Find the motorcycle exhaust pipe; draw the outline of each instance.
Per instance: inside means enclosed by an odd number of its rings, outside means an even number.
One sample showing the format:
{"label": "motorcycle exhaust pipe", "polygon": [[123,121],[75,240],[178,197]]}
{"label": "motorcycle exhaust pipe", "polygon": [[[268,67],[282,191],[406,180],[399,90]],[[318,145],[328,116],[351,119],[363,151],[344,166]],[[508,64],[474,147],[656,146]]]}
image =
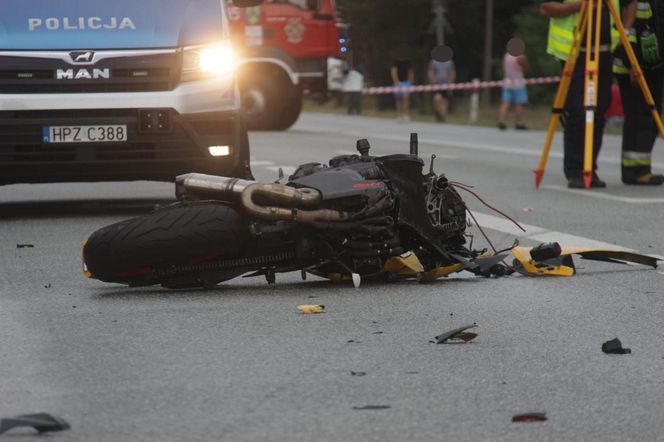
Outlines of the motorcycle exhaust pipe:
{"label": "motorcycle exhaust pipe", "polygon": [[195,173],[181,175],[176,177],[176,196],[179,198],[186,195],[200,195],[230,198],[234,200],[239,200],[242,192],[249,186],[257,182],[235,178]]}
{"label": "motorcycle exhaust pipe", "polygon": [[[269,220],[286,220],[309,224],[321,221],[347,221],[350,217],[349,213],[326,209],[314,210],[299,210],[300,208],[315,207],[320,203],[321,197],[320,193],[314,189],[304,188],[298,189],[278,184],[255,183],[249,186],[242,192],[241,201],[244,208],[251,214],[259,218]],[[279,206],[264,206],[257,204],[253,199],[258,196]]]}

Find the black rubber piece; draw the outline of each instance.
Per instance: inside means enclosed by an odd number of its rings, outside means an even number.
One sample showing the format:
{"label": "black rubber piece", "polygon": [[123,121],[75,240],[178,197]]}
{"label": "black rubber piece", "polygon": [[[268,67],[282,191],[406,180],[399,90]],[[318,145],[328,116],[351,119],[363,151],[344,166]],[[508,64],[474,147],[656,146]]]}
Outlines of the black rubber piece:
{"label": "black rubber piece", "polygon": [[61,418],[47,413],[36,413],[38,414],[22,415],[10,418],[6,418],[0,419],[0,434],[17,427],[32,427],[40,433],[62,431],[70,429],[70,424]]}
{"label": "black rubber piece", "polygon": [[241,255],[248,234],[246,224],[236,209],[222,202],[197,202],[177,203],[149,214],[105,227],[92,234],[84,247],[83,254],[84,261],[93,278],[108,282],[132,283],[138,281],[148,281],[154,285],[160,281],[149,279],[158,269],[176,265],[195,264],[220,257],[227,258],[237,257]]}

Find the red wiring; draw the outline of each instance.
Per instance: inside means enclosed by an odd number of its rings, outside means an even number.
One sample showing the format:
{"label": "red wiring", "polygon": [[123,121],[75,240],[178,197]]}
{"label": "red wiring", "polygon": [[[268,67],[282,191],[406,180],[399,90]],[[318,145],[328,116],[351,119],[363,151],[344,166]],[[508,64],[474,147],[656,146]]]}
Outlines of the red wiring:
{"label": "red wiring", "polygon": [[[454,190],[459,189],[464,190],[474,196],[484,205],[495,212],[501,215],[513,223],[524,232],[527,232],[519,223],[509,216],[486,202],[476,193],[470,189],[474,187],[462,183],[449,181],[448,183]],[[456,196],[462,204],[487,242],[493,250],[494,254],[498,254],[497,249],[488,237],[481,225],[478,222],[474,215],[465,202],[457,193]]]}

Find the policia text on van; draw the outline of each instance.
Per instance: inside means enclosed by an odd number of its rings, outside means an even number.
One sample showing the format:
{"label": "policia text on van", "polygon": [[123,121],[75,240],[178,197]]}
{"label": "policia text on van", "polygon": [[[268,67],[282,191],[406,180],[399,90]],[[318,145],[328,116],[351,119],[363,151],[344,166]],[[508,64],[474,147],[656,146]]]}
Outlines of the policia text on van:
{"label": "policia text on van", "polygon": [[[18,2],[0,0],[4,6],[0,23],[0,85],[0,183],[121,180],[173,180],[178,173],[197,172],[243,177],[250,177],[248,137],[240,113],[240,102],[235,73],[235,63],[224,0],[119,0],[100,2],[22,0]],[[256,6],[261,0],[234,0],[235,6]]]}

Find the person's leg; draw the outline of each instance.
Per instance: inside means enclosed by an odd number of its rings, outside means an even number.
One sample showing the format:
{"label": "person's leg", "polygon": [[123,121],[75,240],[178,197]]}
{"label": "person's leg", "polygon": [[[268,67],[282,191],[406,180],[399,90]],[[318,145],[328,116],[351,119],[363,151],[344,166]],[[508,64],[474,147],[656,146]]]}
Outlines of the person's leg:
{"label": "person's leg", "polygon": [[524,125],[523,124],[524,110],[524,106],[521,104],[516,103],[518,104],[515,104],[515,122],[516,126]]}
{"label": "person's leg", "polygon": [[410,119],[409,118],[410,104],[410,99],[409,94],[405,93],[403,98],[402,107],[403,115],[406,120]]}
{"label": "person's leg", "polygon": [[403,93],[398,92],[394,94],[394,96],[396,112],[398,119],[402,114],[401,109],[402,97]]}
{"label": "person's leg", "polygon": [[585,123],[584,94],[585,86],[584,82],[585,58],[583,53],[581,53],[575,67],[566,99],[564,110],[564,171],[565,175],[569,181],[574,180],[574,183],[569,182],[570,187],[576,187],[577,184],[582,183],[583,160],[584,144]]}
{"label": "person's leg", "polygon": [[[652,175],[651,165],[652,161],[652,151],[659,131],[641,89],[637,86],[629,84],[625,88],[634,103],[632,110],[633,114],[629,119],[633,121],[631,127],[633,132],[631,137],[627,140],[623,137],[622,168],[622,181],[627,184],[660,185],[664,183],[664,175]],[[661,114],[662,102],[662,74],[658,72],[645,71],[645,77],[659,113]]]}
{"label": "person's leg", "polygon": [[632,85],[629,76],[625,75],[617,75],[624,115],[622,138],[622,159],[621,172],[623,182],[634,180],[638,175],[639,170],[635,170],[636,162],[632,161],[636,155],[633,155],[637,142],[638,122],[638,94],[641,92],[638,86]]}
{"label": "person's leg", "polygon": [[518,130],[526,130],[527,128],[524,123],[524,107],[528,102],[528,97],[527,92],[525,86],[516,91],[515,104],[515,128]]}
{"label": "person's leg", "polygon": [[448,112],[448,97],[447,92],[444,91],[441,95],[441,108],[440,112],[441,120],[444,122],[446,120]]}
{"label": "person's leg", "polygon": [[510,89],[503,88],[501,96],[501,104],[499,108],[498,123],[498,128],[504,131],[507,127],[507,116],[509,109],[511,98]]}
{"label": "person's leg", "polygon": [[433,97],[434,110],[436,119],[438,121],[442,121],[443,116],[443,100],[442,93],[440,92],[436,92]]}
{"label": "person's leg", "polygon": [[359,116],[362,112],[362,93],[357,91],[354,95],[355,105],[355,110]]}
{"label": "person's leg", "polygon": [[605,115],[610,105],[611,97],[611,90],[613,82],[613,74],[612,70],[613,60],[611,53],[605,52],[600,53],[599,67],[597,101],[597,109],[595,113],[593,141],[593,180],[592,187],[604,187],[607,185],[597,177],[598,161],[598,157],[601,150],[603,134],[605,129],[606,119]]}

